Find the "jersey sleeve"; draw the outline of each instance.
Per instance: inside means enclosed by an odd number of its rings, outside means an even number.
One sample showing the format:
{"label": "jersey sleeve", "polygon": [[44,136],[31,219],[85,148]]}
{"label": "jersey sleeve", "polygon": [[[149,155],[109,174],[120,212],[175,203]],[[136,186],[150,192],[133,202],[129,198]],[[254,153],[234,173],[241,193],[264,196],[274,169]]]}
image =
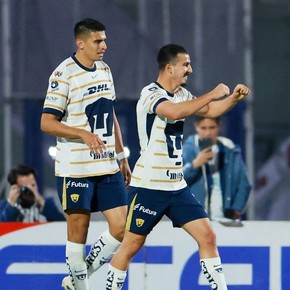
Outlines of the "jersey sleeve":
{"label": "jersey sleeve", "polygon": [[109,67],[108,68],[108,75],[111,83],[111,87],[112,99],[114,101],[116,100],[116,96],[114,84],[112,73]]}
{"label": "jersey sleeve", "polygon": [[195,96],[191,94],[191,92],[186,89],[182,87],[180,87],[178,91],[175,93],[178,97],[179,98],[181,99],[179,100],[185,101],[189,101],[193,99],[197,99],[196,98]]}
{"label": "jersey sleeve", "polygon": [[44,102],[43,111],[45,113],[50,113],[58,116],[61,117],[63,116],[67,106],[68,101],[69,87],[69,82],[67,78],[67,74],[64,68],[60,65],[51,75],[49,79],[49,82],[45,100]]}
{"label": "jersey sleeve", "polygon": [[167,94],[156,85],[152,85],[154,86],[150,86],[143,89],[141,93],[141,99],[143,107],[145,110],[146,111],[150,114],[156,113],[156,109],[157,107],[161,102],[168,101]]}

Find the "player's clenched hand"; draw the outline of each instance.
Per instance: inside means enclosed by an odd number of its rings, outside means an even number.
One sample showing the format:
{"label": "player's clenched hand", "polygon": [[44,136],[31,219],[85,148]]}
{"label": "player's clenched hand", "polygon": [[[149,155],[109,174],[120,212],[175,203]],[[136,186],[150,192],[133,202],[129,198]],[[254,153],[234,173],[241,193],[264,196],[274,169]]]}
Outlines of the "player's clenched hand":
{"label": "player's clenched hand", "polygon": [[81,139],[87,144],[91,151],[92,152],[95,154],[102,154],[104,149],[106,149],[105,145],[98,135],[95,134],[85,130],[82,130],[81,134],[80,135]]}
{"label": "player's clenched hand", "polygon": [[250,89],[244,85],[242,84],[238,84],[235,88],[233,92],[233,95],[236,100],[239,101],[243,100],[247,94],[248,95],[250,93]]}
{"label": "player's clenched hand", "polygon": [[229,95],[230,92],[229,87],[222,83],[219,84],[219,85],[212,90],[213,95],[213,99],[216,100],[217,100],[226,96]]}

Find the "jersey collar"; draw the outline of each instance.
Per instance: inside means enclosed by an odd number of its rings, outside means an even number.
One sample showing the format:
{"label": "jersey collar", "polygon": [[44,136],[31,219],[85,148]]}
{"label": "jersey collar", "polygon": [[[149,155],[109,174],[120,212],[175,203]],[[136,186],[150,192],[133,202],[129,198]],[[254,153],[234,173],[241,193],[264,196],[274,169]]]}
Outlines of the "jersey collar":
{"label": "jersey collar", "polygon": [[88,68],[84,66],[79,62],[75,56],[75,53],[71,56],[72,58],[76,63],[76,64],[82,68],[83,69],[87,71],[92,72],[96,70],[96,65],[95,63],[93,68]]}
{"label": "jersey collar", "polygon": [[169,92],[165,89],[156,81],[155,84],[157,85],[162,89],[166,91],[168,96],[173,97],[174,95],[174,93],[171,93]]}

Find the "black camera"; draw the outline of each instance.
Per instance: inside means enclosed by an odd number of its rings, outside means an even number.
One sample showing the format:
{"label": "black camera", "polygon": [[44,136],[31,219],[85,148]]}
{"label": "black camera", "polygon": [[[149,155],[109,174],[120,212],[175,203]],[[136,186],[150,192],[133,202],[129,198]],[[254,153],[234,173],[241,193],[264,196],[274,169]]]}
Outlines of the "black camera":
{"label": "black camera", "polygon": [[20,194],[18,200],[18,204],[21,205],[22,208],[30,208],[35,202],[35,198],[34,194],[29,188],[22,186],[20,189]]}

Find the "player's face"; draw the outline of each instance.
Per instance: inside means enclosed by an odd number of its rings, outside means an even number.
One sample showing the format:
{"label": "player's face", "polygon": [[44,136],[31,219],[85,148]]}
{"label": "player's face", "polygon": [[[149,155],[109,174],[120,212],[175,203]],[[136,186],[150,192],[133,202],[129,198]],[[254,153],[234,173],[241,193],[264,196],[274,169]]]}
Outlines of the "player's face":
{"label": "player's face", "polygon": [[188,75],[192,73],[192,68],[190,64],[191,62],[190,57],[188,54],[182,53],[178,53],[175,65],[173,67],[173,77],[176,82],[180,85],[183,85],[187,83]]}
{"label": "player's face", "polygon": [[201,139],[212,139],[214,143],[215,143],[219,133],[220,127],[219,122],[218,124],[215,120],[209,119],[206,118],[198,122],[195,126],[197,133]]}
{"label": "player's face", "polygon": [[90,36],[84,40],[82,40],[83,48],[84,53],[87,59],[91,61],[97,61],[102,60],[107,47],[105,40],[106,40],[106,36],[105,31],[98,31],[94,32],[91,32]]}

